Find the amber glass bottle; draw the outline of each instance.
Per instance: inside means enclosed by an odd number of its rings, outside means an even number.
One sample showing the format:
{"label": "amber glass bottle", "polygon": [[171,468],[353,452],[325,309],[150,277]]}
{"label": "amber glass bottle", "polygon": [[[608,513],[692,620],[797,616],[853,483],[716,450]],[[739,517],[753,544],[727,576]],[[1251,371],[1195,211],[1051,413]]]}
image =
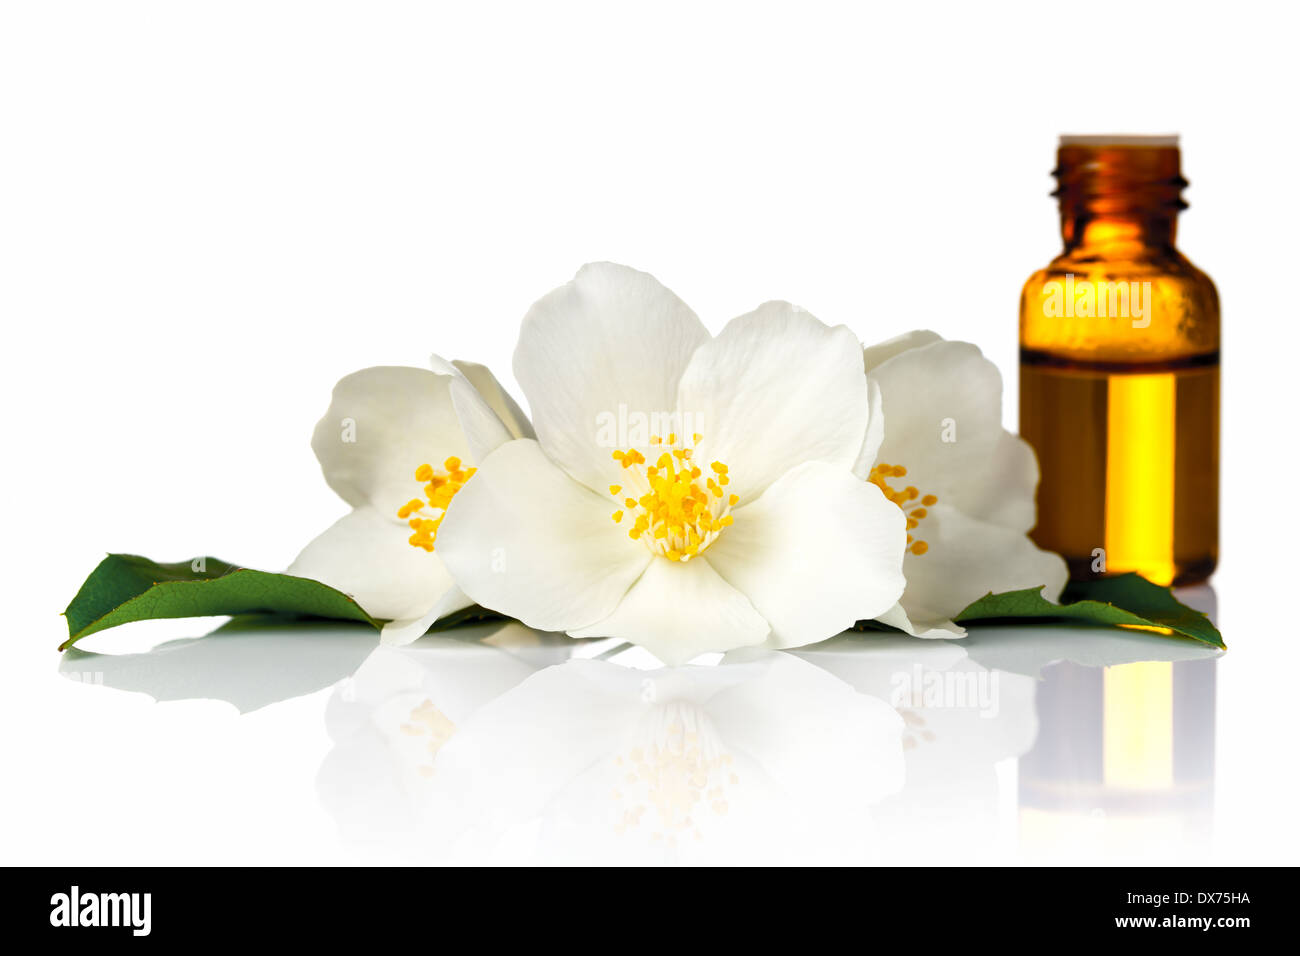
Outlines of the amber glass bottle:
{"label": "amber glass bottle", "polygon": [[1056,171],[1064,252],[1025,283],[1020,302],[1020,432],[1036,450],[1041,470],[1035,542],[1064,555],[1076,580],[1134,570],[1161,584],[1191,584],[1207,579],[1217,562],[1220,322],[1218,297],[1213,282],[1175,249],[1176,217],[1185,207],[1177,137],[1088,137],[1061,137]]}

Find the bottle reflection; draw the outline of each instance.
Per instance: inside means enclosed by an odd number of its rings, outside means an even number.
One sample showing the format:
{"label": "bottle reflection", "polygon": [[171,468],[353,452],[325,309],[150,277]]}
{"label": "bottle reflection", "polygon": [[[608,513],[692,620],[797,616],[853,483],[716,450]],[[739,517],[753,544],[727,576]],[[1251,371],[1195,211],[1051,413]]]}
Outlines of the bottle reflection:
{"label": "bottle reflection", "polygon": [[1040,859],[1141,863],[1158,850],[1160,862],[1170,862],[1169,855],[1199,856],[1209,840],[1213,807],[1216,660],[1149,661],[1094,668],[1063,661],[1046,669],[1038,693],[1039,738],[1019,763],[1019,825],[1022,851],[1031,862]]}

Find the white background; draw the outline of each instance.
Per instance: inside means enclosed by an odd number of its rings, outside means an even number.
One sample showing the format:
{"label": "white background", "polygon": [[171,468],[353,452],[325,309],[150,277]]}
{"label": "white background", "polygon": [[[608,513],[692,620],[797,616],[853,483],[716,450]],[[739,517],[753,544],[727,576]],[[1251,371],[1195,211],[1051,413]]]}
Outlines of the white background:
{"label": "white background", "polygon": [[[4,640],[2,825],[5,862],[237,860],[198,824],[217,807],[244,823],[268,859],[321,859],[322,812],[311,799],[310,776],[327,746],[317,713],[294,704],[241,719],[215,702],[154,705],[144,697],[94,692],[56,677],[63,606],[106,550],[176,560],[207,552],[245,565],[278,568],[345,509],[323,484],[307,441],[338,377],[367,364],[422,364],[430,351],[489,363],[507,383],[516,325],[530,303],[592,259],[614,259],[654,273],[714,327],[770,298],[786,298],[872,342],[917,326],[976,342],[1005,372],[1008,424],[1014,428],[1016,311],[1020,282],[1059,249],[1049,175],[1058,132],[1180,132],[1189,191],[1178,244],[1218,282],[1224,309],[1222,567],[1215,579],[1230,653],[1219,666],[1219,833],[1234,860],[1276,856],[1275,829],[1293,830],[1296,636],[1293,620],[1296,321],[1297,126],[1293,15],[1281,4],[654,4],[4,3],[0,17],[0,316],[3,320]],[[170,623],[96,635],[86,646],[115,652],[204,631],[202,625]],[[297,748],[274,747],[268,725],[301,731]],[[164,766],[148,754],[182,751],[189,756]]]}

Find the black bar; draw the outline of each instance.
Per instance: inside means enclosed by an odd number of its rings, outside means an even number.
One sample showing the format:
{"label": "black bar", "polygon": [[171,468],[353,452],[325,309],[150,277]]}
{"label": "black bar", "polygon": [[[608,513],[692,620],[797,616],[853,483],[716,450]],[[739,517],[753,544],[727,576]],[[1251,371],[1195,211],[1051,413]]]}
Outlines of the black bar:
{"label": "black bar", "polygon": [[[3,902],[5,925],[12,933],[36,931],[52,942],[71,935],[81,942],[201,939],[204,943],[249,942],[264,938],[267,926],[297,946],[314,941],[335,943],[356,933],[371,940],[429,942],[448,933],[474,932],[476,923],[496,943],[502,926],[552,930],[557,916],[576,929],[571,945],[583,947],[582,912],[588,910],[594,923],[621,913],[654,934],[670,933],[678,920],[696,921],[724,913],[731,932],[770,924],[777,906],[787,933],[828,923],[869,946],[914,927],[916,944],[946,940],[986,941],[991,930],[1023,942],[1025,930],[1046,931],[1063,940],[1134,937],[1179,944],[1199,936],[1230,946],[1254,930],[1286,932],[1293,911],[1286,905],[1295,874],[1289,869],[1195,868],[979,868],[942,870],[924,868],[808,874],[806,883],[788,879],[736,882],[736,877],[682,872],[645,879],[593,879],[578,873],[558,879],[407,869],[168,868],[120,869],[38,868],[12,872]],[[111,922],[116,912],[117,926],[72,926],[68,918],[74,885],[80,908],[78,922]],[[483,910],[495,910],[498,918],[482,923]]]}

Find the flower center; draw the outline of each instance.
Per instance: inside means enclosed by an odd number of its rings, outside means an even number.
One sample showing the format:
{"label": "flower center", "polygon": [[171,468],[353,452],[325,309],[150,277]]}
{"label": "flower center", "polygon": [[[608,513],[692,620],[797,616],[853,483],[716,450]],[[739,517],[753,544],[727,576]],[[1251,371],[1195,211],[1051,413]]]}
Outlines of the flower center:
{"label": "flower center", "polygon": [[[879,487],[887,499],[899,507],[906,517],[907,537],[907,550],[916,555],[924,555],[930,548],[925,540],[915,540],[911,533],[928,514],[927,509],[937,503],[938,499],[935,495],[929,494],[922,496],[916,487],[909,485],[898,490],[889,484],[888,479],[905,477],[908,473],[906,467],[899,465],[880,464],[873,467],[867,480]],[[913,504],[919,498],[919,505]]]}
{"label": "flower center", "polygon": [[680,839],[703,840],[709,823],[728,814],[730,803],[741,783],[735,764],[708,715],[693,703],[675,701],[657,708],[639,723],[630,742],[633,746],[614,757],[615,786],[611,794],[620,813],[616,815],[615,834],[646,835],[652,843],[673,849]]}
{"label": "flower center", "polygon": [[418,762],[417,771],[422,777],[431,777],[434,772],[434,763],[440,750],[456,732],[456,725],[432,703],[427,697],[420,704],[410,711],[408,718],[400,726],[400,732],[404,737],[413,739],[421,753],[417,753]]}
{"label": "flower center", "polygon": [[476,472],[475,467],[463,468],[461,460],[454,455],[445,460],[441,469],[437,469],[429,464],[421,464],[415,471],[414,476],[417,481],[426,483],[423,490],[424,498],[413,498],[397,510],[397,516],[406,521],[413,532],[408,540],[410,545],[432,552],[440,523],[452,498]]}
{"label": "flower center", "polygon": [[[624,505],[610,516],[617,525],[630,520],[629,536],[644,543],[652,553],[676,561],[686,561],[704,551],[734,519],[730,512],[740,498],[723,490],[730,481],[727,466],[717,460],[710,465],[710,474],[705,476],[702,469],[692,463],[692,448],[679,446],[676,434],[670,434],[666,440],[652,435],[649,443],[654,446],[667,445],[653,465],[646,466],[646,457],[636,449],[616,450],[611,455],[628,473],[628,487],[611,483],[609,493]],[[693,442],[697,444],[702,436],[696,434]]]}

